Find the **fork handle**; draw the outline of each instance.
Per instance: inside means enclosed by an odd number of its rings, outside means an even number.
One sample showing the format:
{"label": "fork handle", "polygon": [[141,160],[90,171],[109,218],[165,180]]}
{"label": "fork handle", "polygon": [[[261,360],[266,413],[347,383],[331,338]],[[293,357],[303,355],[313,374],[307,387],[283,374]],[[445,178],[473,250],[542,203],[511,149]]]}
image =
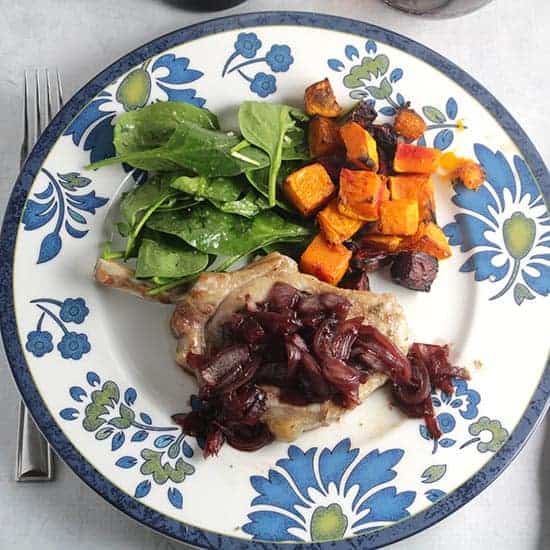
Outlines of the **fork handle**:
{"label": "fork handle", "polygon": [[31,481],[51,481],[53,478],[53,456],[50,448],[46,441],[38,429],[25,405],[21,401],[19,411],[18,438],[16,473],[16,481],[22,482]]}

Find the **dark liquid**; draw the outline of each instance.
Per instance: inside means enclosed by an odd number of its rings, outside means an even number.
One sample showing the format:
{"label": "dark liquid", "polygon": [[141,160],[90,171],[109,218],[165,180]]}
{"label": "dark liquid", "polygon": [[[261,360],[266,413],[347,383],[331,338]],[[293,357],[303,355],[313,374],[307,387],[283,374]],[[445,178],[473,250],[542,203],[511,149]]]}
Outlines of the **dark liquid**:
{"label": "dark liquid", "polygon": [[[235,6],[244,2],[246,0],[181,0],[178,2],[182,7],[192,9],[198,11],[215,11],[227,9]],[[172,0],[172,3],[176,3],[174,0]]]}

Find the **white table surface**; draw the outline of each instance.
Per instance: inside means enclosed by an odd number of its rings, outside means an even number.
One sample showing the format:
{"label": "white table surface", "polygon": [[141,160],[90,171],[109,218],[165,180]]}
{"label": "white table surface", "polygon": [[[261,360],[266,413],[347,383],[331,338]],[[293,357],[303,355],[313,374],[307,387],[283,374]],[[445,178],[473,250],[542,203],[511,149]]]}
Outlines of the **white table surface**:
{"label": "white table surface", "polygon": [[[58,67],[62,73],[66,95],[70,95],[105,66],[134,47],[172,30],[214,15],[183,9],[186,0],[0,0],[0,211],[4,209],[18,166],[22,119],[22,75],[25,68]],[[421,42],[451,59],[488,87],[511,112],[531,137],[543,157],[550,158],[549,108],[550,70],[550,2],[543,0],[497,0],[475,14],[454,20],[434,21],[410,17],[389,9],[379,0],[250,0],[244,4],[216,15],[265,10],[272,8],[317,11],[361,19],[395,30]],[[56,482],[41,484],[15,484],[14,467],[18,397],[5,358],[0,357],[0,549],[34,550],[163,549],[185,547],[148,530],[124,516],[88,488],[63,464],[56,461]],[[550,550],[550,426],[548,422],[541,426],[514,464],[485,492],[438,526],[393,546],[397,550],[484,550],[489,547],[501,550]]]}

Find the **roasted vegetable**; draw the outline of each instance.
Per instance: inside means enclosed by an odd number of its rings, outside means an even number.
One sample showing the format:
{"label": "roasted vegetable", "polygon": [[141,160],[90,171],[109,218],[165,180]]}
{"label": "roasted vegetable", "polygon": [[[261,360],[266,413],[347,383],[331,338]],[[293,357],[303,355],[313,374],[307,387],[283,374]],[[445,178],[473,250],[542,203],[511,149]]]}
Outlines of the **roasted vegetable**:
{"label": "roasted vegetable", "polygon": [[379,222],[380,232],[386,235],[413,235],[417,233],[419,222],[419,216],[418,201],[409,199],[397,199],[383,202],[380,207],[380,218]]}
{"label": "roasted vegetable", "polygon": [[356,271],[347,275],[340,283],[340,287],[349,289],[353,290],[368,291],[370,290],[370,284],[367,272],[365,271]]}
{"label": "roasted vegetable", "polygon": [[304,101],[306,113],[311,116],[318,115],[331,118],[341,116],[342,110],[337,101],[333,91],[329,80],[327,78],[309,86],[305,91]]}
{"label": "roasted vegetable", "polygon": [[391,124],[385,123],[386,124],[379,125],[373,124],[369,129],[369,131],[377,143],[377,149],[379,160],[378,165],[379,163],[378,174],[389,175],[394,174],[393,165],[398,138],[396,132]]}
{"label": "roasted vegetable", "polygon": [[377,116],[377,112],[371,104],[364,100],[357,103],[349,113],[344,117],[346,122],[350,121],[355,122],[362,126],[364,129],[368,130],[373,123]]}
{"label": "roasted vegetable", "polygon": [[403,239],[404,238],[394,235],[383,235],[374,233],[376,234],[367,234],[362,238],[361,242],[368,246],[369,245],[374,248],[378,248],[382,250],[390,252],[394,252],[400,249]]}
{"label": "roasted vegetable", "polygon": [[329,283],[335,285],[342,279],[347,270],[352,253],[349,249],[342,245],[332,245],[326,241],[322,235],[317,235],[310,244],[303,254],[300,261],[300,270],[315,276],[321,280]]}
{"label": "roasted vegetable", "polygon": [[363,222],[359,220],[351,218],[342,214],[338,209],[336,199],[334,199],[317,215],[317,219],[325,239],[332,244],[339,244],[353,236],[362,226]]}
{"label": "roasted vegetable", "polygon": [[340,135],[339,128],[336,122],[328,118],[318,116],[311,120],[308,127],[308,139],[310,155],[313,158],[330,155],[334,154],[343,149],[343,143]]}
{"label": "roasted vegetable", "polygon": [[394,282],[413,290],[425,291],[426,292],[430,290],[431,286],[437,275],[438,271],[438,263],[437,259],[423,252],[410,251],[399,253],[393,261],[391,269],[391,275]]}
{"label": "roasted vegetable", "polygon": [[435,220],[435,200],[433,183],[429,175],[399,175],[399,176],[390,176],[389,181],[390,192],[392,200],[405,198],[417,200],[419,205],[419,215],[420,221],[430,222]]}
{"label": "roasted vegetable", "polygon": [[422,251],[441,260],[444,259],[449,258],[452,254],[447,238],[440,227],[434,223],[428,223],[423,225],[420,229],[418,237],[411,246],[415,250]]}
{"label": "roasted vegetable", "polygon": [[373,137],[361,126],[355,122],[346,122],[340,129],[340,134],[345,145],[347,158],[350,162],[360,168],[372,170],[374,172],[378,172],[379,162],[377,144]]}
{"label": "roasted vegetable", "polygon": [[423,118],[413,110],[408,108],[401,108],[398,112],[394,122],[394,128],[397,133],[398,134],[408,140],[415,140],[421,137],[424,133],[427,127],[427,126]]}
{"label": "roasted vegetable", "polygon": [[469,159],[460,159],[461,161],[456,169],[451,174],[451,180],[455,183],[460,182],[467,188],[471,190],[476,190],[485,182],[485,173],[482,167],[477,163]]}
{"label": "roasted vegetable", "polygon": [[430,174],[434,173],[437,169],[441,152],[436,149],[401,143],[397,145],[394,161],[394,170],[398,173],[415,173]]}
{"label": "roasted vegetable", "polygon": [[366,221],[373,221],[378,219],[380,204],[389,198],[389,194],[384,179],[373,172],[362,170],[350,170],[345,168],[340,171],[339,207],[341,213],[350,217]]}
{"label": "roasted vegetable", "polygon": [[335,191],[335,187],[329,175],[323,166],[319,163],[315,163],[304,167],[290,174],[286,179],[284,183],[284,191],[287,198],[303,216],[307,217],[312,215],[326,204],[333,195]]}

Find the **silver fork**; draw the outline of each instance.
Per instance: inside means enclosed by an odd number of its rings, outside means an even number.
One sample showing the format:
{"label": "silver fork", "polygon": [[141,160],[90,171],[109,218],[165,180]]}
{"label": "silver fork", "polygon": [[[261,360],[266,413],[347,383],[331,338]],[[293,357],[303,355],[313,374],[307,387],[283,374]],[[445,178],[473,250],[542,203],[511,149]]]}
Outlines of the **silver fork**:
{"label": "silver fork", "polygon": [[[43,130],[63,104],[62,90],[60,74],[57,70],[52,87],[50,80],[50,74],[46,68],[41,78],[39,70],[34,71],[34,86],[29,86],[29,78],[26,70],[24,77],[24,135],[20,153],[20,163],[22,167],[32,147]],[[16,480],[21,482],[26,481],[52,481],[54,473],[53,455],[50,447],[38,429],[25,405],[21,401],[19,411],[18,436],[16,463]]]}

